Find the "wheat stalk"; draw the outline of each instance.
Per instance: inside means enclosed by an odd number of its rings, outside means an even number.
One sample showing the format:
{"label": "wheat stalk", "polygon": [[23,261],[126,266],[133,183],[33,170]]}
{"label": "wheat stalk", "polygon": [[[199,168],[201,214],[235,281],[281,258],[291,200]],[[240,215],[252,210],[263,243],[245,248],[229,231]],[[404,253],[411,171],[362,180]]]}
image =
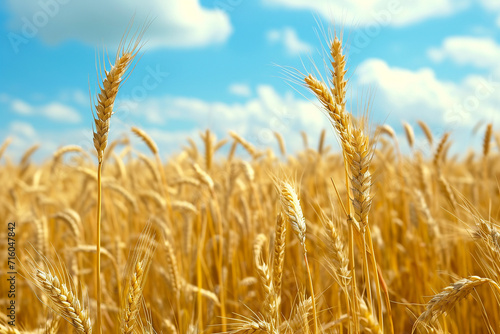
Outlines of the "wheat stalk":
{"label": "wheat stalk", "polygon": [[96,224],[97,228],[96,239],[97,249],[96,260],[96,284],[97,314],[97,325],[98,333],[101,333],[101,272],[100,268],[101,224],[101,178],[103,157],[107,144],[111,117],[113,113],[114,103],[119,89],[124,80],[127,71],[134,60],[140,48],[141,33],[135,41],[127,46],[121,45],[118,49],[115,62],[108,72],[104,65],[104,77],[99,85],[100,90],[95,107],[93,141],[97,153],[98,161],[97,181],[98,185],[97,204],[97,213]]}
{"label": "wheat stalk", "polygon": [[314,333],[318,334],[317,316],[312,278],[307,256],[306,242],[306,229],[305,218],[304,218],[298,197],[293,187],[290,183],[283,181],[281,184],[281,203],[287,217],[292,227],[292,228],[300,242],[303,249],[304,260],[306,265],[309,281],[309,285],[311,293],[314,323]]}

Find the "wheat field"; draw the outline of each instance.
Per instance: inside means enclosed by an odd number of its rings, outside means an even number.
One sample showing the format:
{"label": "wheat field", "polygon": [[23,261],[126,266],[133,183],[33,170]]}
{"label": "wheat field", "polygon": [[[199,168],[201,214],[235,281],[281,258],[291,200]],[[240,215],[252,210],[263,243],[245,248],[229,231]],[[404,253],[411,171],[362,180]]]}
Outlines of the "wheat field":
{"label": "wheat field", "polygon": [[[13,288],[7,279],[1,279],[0,333],[239,333],[494,333],[500,326],[500,239],[496,223],[500,203],[497,137],[491,124],[486,127],[482,151],[453,156],[448,152],[453,143],[448,132],[436,139],[427,125],[419,121],[419,130],[426,134],[427,145],[416,147],[413,126],[403,123],[408,143],[400,143],[392,127],[372,124],[364,117],[357,117],[346,109],[346,61],[342,39],[334,38],[329,42],[331,71],[325,83],[313,74],[295,74],[325,112],[325,130],[312,139],[303,135],[304,149],[297,153],[286,152],[287,139],[275,133],[280,150],[261,149],[232,131],[220,140],[208,129],[200,133],[203,145],[197,146],[191,138],[181,153],[164,159],[153,138],[137,127],[130,128],[129,136],[108,143],[115,99],[141,44],[140,37],[119,49],[113,66],[104,72],[94,110],[93,148],[90,152],[69,142],[42,163],[31,162],[38,145],[31,147],[17,163],[5,157],[9,151],[9,139],[0,147],[1,213],[4,222],[0,260],[5,265],[12,257],[10,245],[15,248],[15,327],[9,325],[11,298],[2,293]],[[324,138],[327,132],[335,133],[341,149],[336,151]],[[129,138],[138,136],[144,144],[132,147]],[[410,154],[402,154],[399,146],[410,145]],[[7,277],[8,267],[2,264],[2,277]],[[8,230],[8,222],[15,222],[15,230]]]}

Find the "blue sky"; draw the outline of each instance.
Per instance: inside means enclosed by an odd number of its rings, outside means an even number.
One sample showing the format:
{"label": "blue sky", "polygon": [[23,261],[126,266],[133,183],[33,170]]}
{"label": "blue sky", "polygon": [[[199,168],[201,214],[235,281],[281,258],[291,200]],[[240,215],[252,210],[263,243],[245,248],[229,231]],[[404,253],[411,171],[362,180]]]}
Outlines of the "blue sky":
{"label": "blue sky", "polygon": [[[480,122],[500,122],[500,0],[419,0],[415,1],[359,0],[189,0],[105,1],[87,0],[5,0],[0,6],[0,128],[1,140],[7,137],[14,139],[7,153],[15,159],[28,147],[35,143],[43,145],[37,154],[39,160],[63,145],[76,144],[91,149],[92,117],[89,90],[94,96],[97,85],[96,58],[106,47],[113,61],[116,47],[132,18],[136,29],[149,19],[153,21],[145,36],[148,41],[134,71],[119,93],[111,126],[111,139],[128,133],[131,126],[140,126],[155,139],[164,155],[178,152],[188,137],[198,138],[199,131],[210,127],[220,139],[233,129],[260,148],[276,145],[271,135],[274,130],[282,133],[290,151],[301,148],[300,131],[306,131],[315,143],[321,129],[331,127],[311,95],[300,85],[289,81],[282,67],[292,67],[302,72],[315,71],[313,63],[325,74],[321,51],[325,43],[324,29],[343,30],[349,57],[351,110],[359,114],[368,94],[373,96],[371,111],[373,122],[390,124],[402,138],[402,120],[414,125],[418,145],[428,151],[416,122],[422,120],[428,123],[436,136],[452,130],[456,149],[480,144],[481,136],[472,136],[472,129]],[[331,129],[328,141],[335,142]],[[136,141],[138,150],[144,148]]]}

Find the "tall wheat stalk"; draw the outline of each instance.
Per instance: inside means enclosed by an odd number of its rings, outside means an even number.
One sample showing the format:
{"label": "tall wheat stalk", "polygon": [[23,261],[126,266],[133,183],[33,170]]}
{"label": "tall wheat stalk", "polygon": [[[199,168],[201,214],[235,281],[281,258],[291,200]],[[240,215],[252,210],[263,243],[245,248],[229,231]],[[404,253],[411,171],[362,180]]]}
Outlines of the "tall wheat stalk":
{"label": "tall wheat stalk", "polygon": [[281,198],[281,203],[289,222],[303,249],[303,254],[308,276],[309,286],[311,295],[313,315],[314,334],[318,334],[318,320],[316,308],[316,304],[314,291],[312,277],[307,255],[306,240],[306,225],[299,199],[292,185],[287,182],[282,182],[280,190]]}
{"label": "tall wheat stalk", "polygon": [[[378,308],[378,316],[381,328],[383,328],[383,313],[382,290],[380,282],[381,276],[376,261],[372,243],[370,228],[368,224],[368,214],[371,207],[372,199],[370,192],[372,183],[370,171],[370,165],[373,154],[369,137],[364,131],[365,120],[355,121],[351,115],[346,110],[346,58],[344,54],[342,40],[336,37],[330,44],[331,66],[331,80],[329,85],[317,80],[311,73],[304,78],[305,86],[314,93],[321,103],[338,135],[343,152],[346,185],[348,189],[346,193],[348,206],[344,209],[349,225],[349,263],[352,274],[351,286],[353,295],[357,294],[354,261],[354,243],[356,243],[362,255],[363,268],[367,298],[367,310],[372,313],[372,296],[370,280],[370,264],[375,284],[379,303]],[[354,332],[359,332],[358,323],[356,317],[361,307],[354,296],[350,312],[353,317],[354,327]],[[389,315],[391,313],[386,290],[385,295],[386,307]],[[411,144],[413,143],[413,135],[411,134]],[[392,321],[390,327],[392,333]]]}
{"label": "tall wheat stalk", "polygon": [[102,78],[102,84],[99,85],[100,89],[95,107],[93,140],[98,159],[97,180],[97,206],[96,229],[96,243],[97,247],[96,262],[96,289],[97,311],[97,331],[101,334],[101,274],[100,269],[101,241],[101,219],[102,185],[101,178],[104,153],[107,145],[110,124],[110,120],[113,113],[114,103],[119,89],[125,78],[126,73],[141,47],[140,43],[144,30],[139,35],[125,46],[122,41],[117,51],[115,63],[108,72],[104,66],[104,78]]}

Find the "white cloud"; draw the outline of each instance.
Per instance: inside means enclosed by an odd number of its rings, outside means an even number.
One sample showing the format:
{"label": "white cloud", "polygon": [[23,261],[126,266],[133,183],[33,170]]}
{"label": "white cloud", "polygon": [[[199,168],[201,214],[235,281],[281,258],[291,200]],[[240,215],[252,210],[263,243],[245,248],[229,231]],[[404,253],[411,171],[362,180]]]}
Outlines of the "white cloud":
{"label": "white cloud", "polygon": [[60,103],[54,102],[40,108],[40,113],[50,119],[59,122],[76,123],[80,122],[81,118],[80,114],[73,108],[69,106]]}
{"label": "white cloud", "polygon": [[228,89],[231,94],[242,97],[250,97],[252,94],[251,89],[247,84],[241,83],[234,83],[230,85]]}
{"label": "white cloud", "polygon": [[482,68],[492,68],[499,67],[500,53],[500,45],[490,38],[482,37],[455,36],[455,37],[447,37],[439,48],[433,48],[428,51],[428,54],[432,60],[439,62],[448,59],[450,59],[456,63],[462,65],[471,65]]}
{"label": "white cloud", "polygon": [[[382,105],[387,106],[388,111],[392,113],[398,113],[398,116],[415,115],[430,117],[438,115],[437,111],[444,108],[452,102],[450,89],[451,87],[438,81],[431,69],[426,68],[418,70],[414,72],[406,69],[396,68],[389,67],[387,63],[382,60],[376,59],[369,59],[361,64],[357,70],[357,76],[360,84],[365,85],[376,85],[377,89],[377,101]],[[418,110],[419,106],[422,109],[417,113],[413,113],[409,110]]]}
{"label": "white cloud", "polygon": [[168,1],[162,0],[150,0],[139,2],[132,0],[117,0],[101,1],[97,0],[79,1],[58,0],[26,1],[8,0],[11,16],[10,27],[23,38],[39,37],[48,44],[53,44],[76,39],[92,46],[105,45],[109,47],[116,46],[134,16],[136,24],[153,17],[153,21],[145,36],[148,41],[148,47],[187,47],[202,46],[226,41],[232,31],[228,15],[220,9],[209,9],[202,7],[199,0]]}
{"label": "white cloud", "polygon": [[294,9],[311,11],[320,13],[328,20],[347,25],[365,26],[370,25],[384,26],[389,25],[401,26],[418,22],[428,18],[448,15],[463,8],[469,2],[466,0],[423,0],[415,1],[371,0],[341,0],[337,1],[325,0],[263,0],[266,4]]}
{"label": "white cloud", "polygon": [[33,111],[31,106],[25,102],[21,100],[17,99],[15,99],[11,101],[11,107],[14,112],[24,115],[27,115],[32,114]]}
{"label": "white cloud", "polygon": [[79,123],[81,120],[81,116],[75,108],[58,102],[53,102],[39,106],[32,105],[20,99],[12,99],[5,95],[1,102],[9,104],[12,111],[21,115],[27,116],[28,115],[41,116],[57,122],[68,123]]}
{"label": "white cloud", "polygon": [[[432,126],[437,136],[443,132],[449,130],[455,133],[469,133],[478,121],[495,122],[497,125],[500,121],[500,114],[497,109],[500,104],[500,76],[492,77],[485,77],[477,75],[469,75],[459,82],[449,82],[438,79],[432,69],[424,68],[414,71],[390,66],[382,60],[376,59],[369,59],[358,67],[356,75],[359,84],[377,86],[377,93],[375,97],[375,106],[388,116],[388,121],[395,120],[399,123],[401,119],[411,122],[421,119]],[[464,136],[461,136],[462,144],[466,144]]]}
{"label": "white cloud", "polygon": [[287,52],[291,55],[298,55],[298,54],[311,52],[312,48],[309,44],[299,39],[298,35],[294,29],[289,27],[285,27],[285,28],[278,30],[277,29],[268,31],[267,36],[268,41],[272,43],[278,43],[283,45]]}

